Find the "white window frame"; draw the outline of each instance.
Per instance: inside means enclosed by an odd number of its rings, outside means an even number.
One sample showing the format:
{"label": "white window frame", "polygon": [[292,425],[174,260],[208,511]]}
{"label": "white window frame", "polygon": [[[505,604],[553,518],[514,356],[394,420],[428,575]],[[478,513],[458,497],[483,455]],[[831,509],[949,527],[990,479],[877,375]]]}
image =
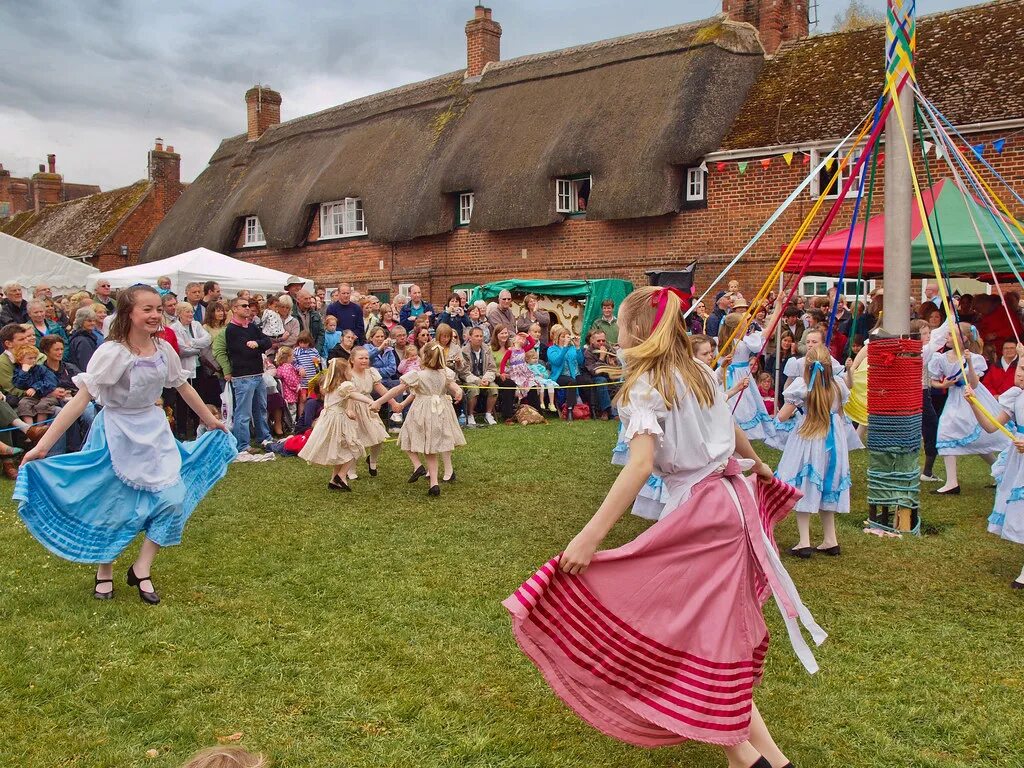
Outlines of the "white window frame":
{"label": "white window frame", "polygon": [[350,198],[322,203],[320,207],[320,239],[330,239],[368,235],[365,223],[365,217],[361,198]]}
{"label": "white window frame", "polygon": [[579,199],[581,188],[584,182],[589,182],[591,194],[593,190],[593,179],[591,175],[583,178],[556,178],[556,212],[569,215],[584,213],[579,207]]}
{"label": "white window frame", "polygon": [[706,200],[706,183],[707,173],[701,167],[692,167],[687,169],[686,177],[685,200],[688,202],[702,202]]}
{"label": "white window frame", "polygon": [[[805,275],[800,282],[800,295],[806,297],[826,296],[829,289],[837,287],[839,280],[835,276]],[[844,299],[849,300],[864,300],[876,287],[876,279],[862,278],[862,282],[866,288],[866,293],[851,293],[850,290],[857,287],[857,280],[856,275],[844,278]],[[827,289],[821,293],[817,293],[817,285],[824,283]]]}
{"label": "white window frame", "polygon": [[417,283],[411,282],[407,282],[403,283],[398,283],[398,289],[396,295],[396,297],[400,295],[409,298],[411,289]]}
{"label": "white window frame", "polygon": [[257,216],[247,216],[245,219],[245,231],[244,246],[249,247],[262,246],[266,245],[265,234]]}
{"label": "white window frame", "polygon": [[[846,166],[841,169],[835,187],[835,191],[824,196],[826,200],[833,200],[838,199],[840,192],[850,176],[851,170],[860,158],[861,150],[855,150]],[[832,172],[847,154],[847,150],[841,148],[835,155],[831,170],[824,168],[813,176],[810,186],[811,199],[818,199],[821,195],[821,176]],[[816,168],[828,154],[830,150],[822,150],[812,149],[810,155],[810,164],[812,168]],[[860,180],[865,171],[866,165],[861,166],[857,180],[850,188],[845,199],[850,200],[856,199],[859,188]]]}
{"label": "white window frame", "polygon": [[474,203],[474,192],[461,192],[458,198],[458,224],[462,226],[469,225],[471,219]]}

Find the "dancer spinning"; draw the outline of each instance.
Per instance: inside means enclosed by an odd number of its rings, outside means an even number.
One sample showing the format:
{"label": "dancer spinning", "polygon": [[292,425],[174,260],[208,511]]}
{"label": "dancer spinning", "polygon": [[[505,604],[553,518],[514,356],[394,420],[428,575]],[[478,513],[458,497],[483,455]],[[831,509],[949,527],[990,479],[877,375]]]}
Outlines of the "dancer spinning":
{"label": "dancer spinning", "polygon": [[[849,490],[851,486],[846,422],[843,413],[843,407],[850,394],[843,378],[834,376],[829,352],[823,344],[807,351],[804,374],[787,387],[783,394],[784,402],[778,416],[780,423],[793,419],[799,410],[804,413],[798,427],[788,438],[776,474],[782,481],[799,489],[804,496],[795,505],[799,534],[799,543],[789,550],[790,554],[802,558],[810,558],[815,551],[837,557],[841,551],[837,540],[835,514],[850,512]],[[815,549],[810,546],[810,516],[817,513],[822,521],[823,543]]]}
{"label": "dancer spinning", "polygon": [[446,364],[444,350],[436,342],[430,341],[421,349],[421,369],[404,374],[400,383],[382,395],[373,405],[377,409],[409,389],[415,396],[403,423],[399,438],[399,446],[409,456],[414,468],[409,480],[410,484],[427,474],[430,484],[428,491],[429,496],[439,496],[438,471],[438,454],[443,461],[444,473],[441,479],[445,482],[455,481],[456,476],[451,459],[453,449],[466,443],[451,402],[461,400],[462,392],[455,382],[455,374]]}
{"label": "dancer spinning", "polygon": [[[370,476],[377,476],[378,472],[377,465],[382,445],[388,438],[388,432],[378,414],[370,411],[368,404],[361,399],[352,398],[351,409],[355,417],[358,440],[368,451],[366,460]],[[378,370],[370,366],[369,351],[363,347],[357,347],[350,356],[351,372],[351,380],[357,392],[369,399],[372,405],[372,394],[383,395],[388,391],[382,383],[382,377]]]}
{"label": "dancer spinning", "polygon": [[[647,747],[677,744],[691,738],[724,747],[731,768],[781,768],[791,765],[773,740],[751,697],[761,679],[768,639],[761,603],[774,591],[798,655],[810,672],[817,667],[793,617],[799,616],[819,644],[826,638],[802,604],[763,526],[753,483],[740,473],[752,465],[758,477],[756,493],[766,499],[764,512],[772,517],[795,498],[796,491],[775,480],[736,425],[710,368],[694,359],[679,296],[670,289],[650,287],[631,292],[619,308],[619,341],[625,351],[625,377],[617,399],[630,457],[597,512],[559,557],[550,561],[503,603],[512,615],[515,638],[558,695],[588,723],[616,739]],[[646,482],[653,468],[671,489],[666,515],[632,542],[613,551],[596,550]]]}
{"label": "dancer spinning", "polygon": [[[151,579],[151,567],[159,548],[179,544],[185,523],[200,500],[224,474],[237,452],[225,425],[210,412],[190,384],[177,354],[161,337],[161,296],[149,286],[135,286],[120,294],[107,340],[92,356],[86,372],[73,377],[78,392],[31,451],[27,453],[14,490],[20,514],[30,532],[51,552],[74,562],[99,564],[93,594],[99,600],[113,597],[112,563],[141,531],[146,534],[139,555],[127,573],[127,585],[137,587],[141,600],[152,605],[161,601]],[[164,388],[174,388],[210,431],[193,443],[176,443],[164,413],[155,404]],[[102,407],[80,452],[45,459],[47,452],[84,411],[93,397]]]}
{"label": "dancer spinning", "polygon": [[968,380],[964,381],[961,359],[952,347],[944,354],[934,354],[928,364],[932,388],[948,390],[946,403],[939,418],[936,445],[938,452],[943,458],[946,471],[945,483],[932,493],[943,494],[960,494],[957,470],[957,455],[981,455],[989,465],[993,464],[998,453],[1009,445],[1009,439],[1000,432],[985,434],[975,418],[971,405],[964,396],[964,385],[968,384],[988,411],[995,414],[999,409],[998,403],[978,379],[987,369],[986,360],[978,353],[979,345],[973,327],[967,323],[959,323],[958,327],[964,356],[962,360]]}
{"label": "dancer spinning", "polygon": [[[765,344],[761,330],[753,330],[753,324],[748,325],[741,338],[739,328],[746,318],[737,312],[726,316],[721,325],[719,336],[718,353],[723,362],[727,361],[724,387],[730,394],[730,406],[737,423],[750,440],[764,440],[772,436],[774,429],[772,417],[768,413],[756,387],[749,386],[750,368],[750,359],[758,355]],[[772,327],[779,314],[778,308],[767,322],[767,327]],[[732,396],[732,388],[739,383],[741,387],[740,391]]]}

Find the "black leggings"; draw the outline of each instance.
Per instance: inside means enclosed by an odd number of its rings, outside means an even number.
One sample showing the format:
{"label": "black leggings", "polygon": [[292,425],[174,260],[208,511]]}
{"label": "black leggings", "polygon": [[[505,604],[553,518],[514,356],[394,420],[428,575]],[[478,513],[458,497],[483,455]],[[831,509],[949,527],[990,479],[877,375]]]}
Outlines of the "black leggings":
{"label": "black leggings", "polygon": [[[508,377],[498,376],[494,384],[499,387],[497,401],[497,406],[501,417],[504,421],[513,418],[516,408],[516,383]],[[535,389],[531,389],[523,401],[539,411],[540,403],[538,394]],[[485,398],[486,389],[481,388],[481,395],[478,399],[478,403]]]}
{"label": "black leggings", "polygon": [[557,378],[556,382],[559,387],[566,387],[565,392],[566,404],[567,408],[571,410],[576,405],[577,399],[577,390],[574,386],[578,381],[569,375],[563,374]]}
{"label": "black leggings", "polygon": [[937,439],[938,417],[929,389],[923,390],[922,407],[922,435],[924,443],[924,448],[926,457],[934,458],[937,454],[936,443]]}

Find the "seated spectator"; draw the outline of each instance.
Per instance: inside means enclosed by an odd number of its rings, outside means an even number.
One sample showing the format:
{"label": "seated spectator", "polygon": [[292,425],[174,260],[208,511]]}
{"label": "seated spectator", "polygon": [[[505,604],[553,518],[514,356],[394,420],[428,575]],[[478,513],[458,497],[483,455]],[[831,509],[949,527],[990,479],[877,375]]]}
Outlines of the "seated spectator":
{"label": "seated spectator", "polygon": [[466,337],[465,332],[472,324],[462,305],[461,298],[458,294],[452,294],[449,298],[446,306],[438,318],[438,324],[442,323],[448,325],[452,330],[456,339],[460,345]]}
{"label": "seated spectator", "polygon": [[489,324],[483,318],[483,312],[480,307],[475,304],[467,310],[467,317],[469,318],[470,328],[481,328],[483,335],[485,344],[490,344],[491,338],[491,332]]}
{"label": "seated spectator", "polygon": [[335,358],[340,358],[348,360],[357,342],[357,337],[354,331],[346,328],[342,333],[341,339],[339,343],[328,352],[328,361]]}
{"label": "seated spectator", "polygon": [[430,328],[423,325],[421,321],[417,320],[413,331],[411,335],[412,344],[417,348],[418,352],[421,352],[424,346],[432,340],[432,333]]}
{"label": "seated spectator", "polygon": [[27,303],[23,297],[23,288],[16,280],[3,284],[3,298],[0,302],[0,327],[13,323],[20,324],[26,324],[30,322]]}
{"label": "seated spectator", "polygon": [[92,356],[98,347],[98,343],[94,334],[96,318],[95,312],[91,307],[81,308],[75,313],[73,329],[68,342],[67,360],[80,370],[85,371]]}
{"label": "seated spectator", "polygon": [[378,325],[370,335],[369,340],[365,347],[369,353],[371,366],[375,368],[381,376],[384,386],[389,389],[396,385],[387,383],[391,381],[397,382],[398,359],[395,353],[394,345],[383,326]]}
{"label": "seated spectator", "polygon": [[[583,354],[583,365],[577,377],[579,384],[608,384],[610,377],[601,369],[618,366],[615,353],[608,347],[605,332],[601,330],[590,330]],[[611,390],[610,386],[597,386],[588,388],[590,395],[589,399],[592,411],[592,417],[607,421],[611,415]]]}
{"label": "seated spectator", "polygon": [[396,319],[394,307],[388,303],[381,304],[380,313],[380,325],[390,334],[391,330],[398,324]]}
{"label": "seated spectator", "polygon": [[64,405],[71,399],[66,392],[55,392],[59,387],[59,382],[55,373],[41,362],[45,359],[37,348],[31,344],[23,344],[12,350],[16,363],[13,374],[13,383],[15,388],[22,390],[24,394],[19,398],[16,409],[18,416],[28,424],[48,420],[53,414],[55,409]]}
{"label": "seated spectator", "polygon": [[97,343],[101,344],[105,341],[107,329],[109,328],[109,323],[111,315],[104,304],[100,302],[94,302],[92,308],[96,314],[95,323],[95,327],[93,332],[97,339]]}
{"label": "seated spectator", "polygon": [[496,424],[493,414],[498,395],[498,391],[490,387],[497,377],[497,371],[494,354],[485,346],[483,329],[479,327],[471,327],[468,331],[468,341],[462,352],[466,368],[466,382],[470,385],[467,389],[466,426],[470,428],[478,426],[475,420],[480,390],[486,388],[486,398],[484,418],[485,424],[492,425]]}
{"label": "seated spectator", "polygon": [[502,420],[507,422],[513,418],[515,409],[515,394],[516,384],[510,377],[502,375],[499,371],[501,364],[511,347],[512,332],[506,325],[499,325],[492,333],[490,346],[496,374],[495,383],[499,388],[497,398],[497,404]]}
{"label": "seated spectator", "polygon": [[[466,383],[466,376],[468,369],[463,358],[461,346],[456,339],[454,330],[446,323],[440,322],[436,328],[434,340],[442,347],[445,357],[445,365],[454,372],[457,384],[462,385]],[[458,416],[460,425],[465,425],[466,417],[462,410],[464,403],[454,404]]]}
{"label": "seated spectator", "polygon": [[551,376],[565,393],[566,418],[569,422],[573,420],[573,409],[577,401],[577,391],[575,387],[582,365],[582,354],[579,348],[574,345],[574,340],[569,330],[562,325],[556,325],[551,328],[551,337],[552,343],[548,350],[548,361],[551,372]]}
{"label": "seated spectator", "polygon": [[557,412],[557,403],[556,392],[557,382],[550,378],[550,371],[540,359],[538,351],[535,347],[526,353],[526,360],[535,381],[541,409],[546,409],[552,412]]}
{"label": "seated spectator", "polygon": [[30,323],[34,331],[35,342],[37,346],[43,337],[49,335],[55,335],[67,342],[67,334],[59,323],[46,318],[46,306],[42,299],[34,299],[26,304]]}
{"label": "seated spectator", "polygon": [[[64,362],[65,342],[59,335],[44,336],[38,347],[44,358],[43,364],[56,376],[58,387],[52,394],[62,400],[72,399],[78,390],[72,378],[82,372],[72,364]],[[64,452],[75,452],[81,449],[96,413],[96,405],[90,401],[79,418],[60,439],[51,451],[51,455],[57,455]],[[55,413],[59,412],[61,406],[57,406]]]}

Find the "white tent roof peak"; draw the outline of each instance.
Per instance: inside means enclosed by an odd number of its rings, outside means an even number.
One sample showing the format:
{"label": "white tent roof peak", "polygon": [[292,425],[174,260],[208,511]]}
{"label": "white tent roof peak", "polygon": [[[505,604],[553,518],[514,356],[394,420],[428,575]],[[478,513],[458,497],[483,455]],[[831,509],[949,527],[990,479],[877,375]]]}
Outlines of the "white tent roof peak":
{"label": "white tent roof peak", "polygon": [[1,282],[16,281],[29,289],[34,285],[44,284],[50,287],[55,295],[66,294],[86,287],[89,276],[100,273],[97,269],[85,263],[78,261],[9,235],[0,232],[0,274],[4,275]]}

